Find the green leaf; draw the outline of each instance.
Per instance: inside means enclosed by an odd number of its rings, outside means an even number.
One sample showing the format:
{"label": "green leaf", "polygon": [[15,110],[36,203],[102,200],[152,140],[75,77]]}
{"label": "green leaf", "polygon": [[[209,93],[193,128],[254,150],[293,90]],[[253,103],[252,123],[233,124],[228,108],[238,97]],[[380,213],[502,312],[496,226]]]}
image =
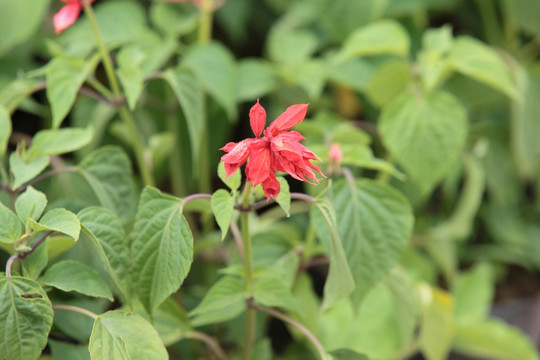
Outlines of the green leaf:
{"label": "green leaf", "polygon": [[[0,33],[3,34],[0,38],[0,55],[6,53],[12,48],[27,41],[36,31],[43,20],[49,5],[50,1],[46,0],[21,0],[19,1],[4,1],[0,2]],[[32,9],[32,11],[27,10]]]}
{"label": "green leaf", "polygon": [[345,255],[343,245],[337,227],[336,214],[333,206],[327,199],[318,199],[311,208],[310,217],[311,215],[311,223],[320,239],[324,242],[329,251],[329,270],[324,289],[324,298],[322,308],[328,309],[339,300],[349,295],[355,288],[355,283]]}
{"label": "green leaf", "polygon": [[169,359],[166,349],[161,341],[157,332],[153,326],[138,314],[116,310],[99,315],[95,321],[90,338],[89,348],[91,359],[108,360],[161,360],[165,360]]}
{"label": "green leaf", "polygon": [[65,56],[54,57],[47,66],[46,75],[47,86],[46,91],[47,98],[51,106],[52,116],[52,128],[58,128],[74,104],[77,94],[83,83],[94,70],[99,60],[99,56],[95,56],[89,61],[81,57]]}
{"label": "green leaf", "polygon": [[9,163],[10,161],[10,170],[14,177],[12,188],[15,189],[27,182],[33,179],[43,171],[49,164],[49,157],[45,156],[39,157],[31,161],[27,162],[20,155],[15,152],[10,154]]}
{"label": "green leaf", "polygon": [[392,155],[405,169],[424,195],[426,194],[451,171],[453,165],[458,159],[460,150],[464,147],[467,135],[467,114],[464,108],[453,95],[442,91],[435,91],[423,96],[406,92],[384,107],[379,121],[382,140]]}
{"label": "green leaf", "polygon": [[0,105],[0,158],[6,153],[8,141],[12,131],[11,120],[10,116],[7,110],[4,106]]}
{"label": "green leaf", "polygon": [[22,266],[23,271],[23,275],[28,278],[34,279],[34,280],[38,278],[43,270],[47,266],[48,260],[48,248],[49,240],[40,244],[28,255],[24,258]]}
{"label": "green leaf", "polygon": [[95,297],[101,297],[113,301],[113,296],[107,284],[101,277],[97,271],[79,262],[71,260],[66,260],[53,264],[40,279],[43,284],[51,286],[66,292],[75,291],[88,296]]}
{"label": "green leaf", "polygon": [[193,48],[187,53],[184,62],[195,74],[208,92],[225,110],[230,119],[235,119],[237,115],[236,105],[237,79],[237,71],[234,58],[228,49],[219,43],[214,42],[204,45],[200,45]]}
{"label": "green leaf", "polygon": [[482,322],[488,316],[492,303],[494,292],[493,283],[494,281],[491,267],[486,264],[479,264],[465,273],[459,275],[456,280],[455,289],[455,299],[456,303],[455,310],[456,321],[461,325],[465,325]]}
{"label": "green leaf", "polygon": [[201,84],[193,72],[185,68],[181,67],[174,70],[168,70],[163,73],[163,79],[168,82],[176,96],[184,114],[186,120],[191,146],[193,156],[194,164],[198,164],[198,158],[200,150],[203,132],[205,128],[205,121],[204,98]]}
{"label": "green leaf", "polygon": [[32,161],[42,156],[51,155],[59,155],[77,150],[88,144],[92,140],[93,132],[91,128],[61,128],[63,129],[41,130],[34,137],[32,143],[25,156],[26,161]]}
{"label": "green leaf", "polygon": [[427,360],[443,360],[447,358],[454,336],[455,329],[454,318],[454,302],[452,297],[447,293],[438,289],[426,286],[422,288],[422,292],[426,299],[426,309],[425,307],[419,338],[420,349]]}
{"label": "green leaf", "polygon": [[45,213],[39,222],[32,221],[32,227],[34,231],[55,231],[67,235],[73,239],[78,241],[80,230],[80,222],[76,215],[66,209],[58,208],[49,211]]}
{"label": "green leaf", "polygon": [[51,350],[51,353],[54,360],[90,360],[90,354],[88,348],[85,346],[79,345],[75,345],[70,343],[57,341],[49,339],[48,343]]}
{"label": "green leaf", "polygon": [[269,57],[275,62],[290,65],[295,65],[303,63],[308,60],[318,47],[318,39],[312,32],[305,30],[294,30],[283,27],[274,27],[268,37],[268,43],[267,45]]}
{"label": "green leaf", "polygon": [[191,322],[193,326],[200,326],[215,323],[223,322],[234,318],[238,316],[246,310],[245,296],[244,291],[244,281],[238,277],[230,276],[225,276],[213,285],[207,293],[199,305],[188,314],[193,318]]}
{"label": "green leaf", "polygon": [[250,59],[244,59],[238,63],[238,81],[236,99],[238,101],[254,100],[267,94],[273,90],[277,85],[277,78],[271,65],[267,62],[257,58]]}
{"label": "green leaf", "polygon": [[518,94],[509,68],[498,54],[492,49],[480,41],[473,38],[464,36],[459,38],[454,41],[454,45],[450,53],[449,60],[450,65],[457,71],[476,80],[484,83],[500,91],[513,99],[519,99]]}
{"label": "green leaf", "polygon": [[237,171],[227,178],[225,173],[224,164],[224,163],[220,161],[218,165],[218,175],[219,177],[227,187],[233,191],[237,191],[239,188],[241,184],[241,172]]}
{"label": "green leaf", "polygon": [[289,184],[288,184],[287,180],[283,177],[279,176],[277,178],[280,184],[280,192],[277,196],[276,201],[278,204],[283,210],[287,216],[288,217],[290,217],[290,205],[291,201]]}
{"label": "green leaf", "polygon": [[351,350],[345,349],[337,349],[339,350],[334,350],[328,353],[331,357],[331,359],[336,360],[368,360],[370,359],[366,356],[362,354],[357,353]]}
{"label": "green leaf", "polygon": [[17,241],[22,234],[21,222],[17,216],[8,208],[0,201],[0,242],[7,243],[13,243]]}
{"label": "green leaf", "polygon": [[9,283],[4,273],[0,273],[0,314],[0,330],[3,334],[0,338],[0,359],[37,359],[47,342],[47,337],[53,322],[53,314],[52,305],[45,291],[33,280],[17,276],[11,276]]}
{"label": "green leaf", "polygon": [[495,319],[489,319],[483,322],[458,327],[454,343],[454,347],[457,351],[474,357],[498,360],[538,360],[539,356],[537,351],[534,347],[529,338],[518,329],[499,320]]}
{"label": "green leaf", "polygon": [[404,90],[405,90],[410,80],[410,70],[407,62],[400,60],[395,60],[387,62],[378,68],[371,78],[366,90],[369,99],[378,107],[382,107],[393,99]]}
{"label": "green leaf", "polygon": [[294,312],[297,314],[301,313],[298,305],[291,292],[283,280],[274,276],[268,274],[264,274],[255,278],[254,292],[253,296],[256,304],[268,307],[277,307]]}
{"label": "green leaf", "polygon": [[326,72],[328,79],[351,88],[358,91],[365,91],[373,72],[373,65],[372,65],[364,59],[358,58],[353,58],[342,61],[336,61],[337,56],[333,56],[328,62],[326,66]]}
{"label": "green leaf", "polygon": [[80,163],[78,167],[78,172],[85,178],[97,197],[101,205],[106,208],[111,210],[125,223],[131,222],[135,213],[136,199],[135,185],[133,180],[132,167],[129,159],[123,150],[117,147],[102,147],[86,156]]}
{"label": "green leaf", "polygon": [[151,313],[170,295],[178,289],[189,272],[193,258],[193,238],[188,224],[182,213],[181,203],[180,199],[162,194],[159,190],[146,186],[141,195],[132,235],[131,250],[133,265],[131,270],[135,281],[135,290],[139,298],[147,310]]}
{"label": "green leaf", "polygon": [[349,35],[345,41],[341,53],[342,57],[347,58],[359,56],[389,54],[394,54],[405,58],[409,52],[410,42],[408,34],[402,26],[397,22],[393,20],[379,20],[356,30]]}
{"label": "green leaf", "polygon": [[233,213],[234,212],[235,198],[231,196],[229,192],[223,189],[220,189],[212,194],[211,201],[212,210],[214,214],[216,220],[221,230],[221,239],[223,240],[228,232]]}
{"label": "green leaf", "polygon": [[187,34],[196,28],[200,17],[198,9],[190,4],[155,2],[151,4],[150,13],[150,18],[154,26],[166,34],[169,34],[174,36]]}
{"label": "green leaf", "polygon": [[139,47],[135,46],[126,46],[119,51],[117,59],[118,63],[118,67],[117,74],[120,81],[125,92],[129,108],[132,110],[135,108],[137,101],[143,89],[144,81],[144,74],[141,68],[141,66],[148,55]]}
{"label": "green leaf", "polygon": [[129,271],[130,265],[130,256],[126,236],[122,224],[117,216],[111,211],[107,209],[98,207],[88,207],[79,212],[77,215],[81,223],[82,228],[92,239],[94,245],[98,247],[98,254],[102,259],[105,268],[120,291],[126,301],[129,299],[130,288],[132,279]]}
{"label": "green leaf", "polygon": [[19,218],[23,224],[27,224],[28,219],[38,220],[41,215],[47,204],[47,199],[45,194],[40,191],[36,190],[31,186],[28,186],[26,190],[22,194],[18,196],[15,202],[15,206],[16,212]]}
{"label": "green leaf", "polygon": [[537,20],[540,18],[540,3],[536,2],[532,2],[528,0],[514,0],[509,2],[505,7],[505,11],[508,10],[508,12],[513,21],[514,24],[526,32],[530,35],[536,35],[540,34],[540,25]]}
{"label": "green leaf", "polygon": [[336,210],[337,226],[343,243],[343,247],[356,287],[352,294],[353,304],[358,305],[369,290],[386,276],[397,260],[401,252],[405,247],[412,231],[413,219],[412,209],[405,198],[395,190],[389,186],[371,181],[361,181],[349,182],[344,179],[337,182],[333,185],[333,205]]}
{"label": "green leaf", "polygon": [[401,344],[405,345],[409,344],[413,341],[420,317],[420,304],[416,287],[412,280],[409,276],[408,269],[399,266],[395,266],[385,280],[385,284],[390,292],[395,313],[396,320],[400,335]]}
{"label": "green leaf", "polygon": [[29,97],[33,93],[42,88],[42,84],[38,81],[32,79],[18,78],[3,87],[2,91],[0,91],[0,105],[5,107],[8,113],[12,113],[18,108],[22,101]]}

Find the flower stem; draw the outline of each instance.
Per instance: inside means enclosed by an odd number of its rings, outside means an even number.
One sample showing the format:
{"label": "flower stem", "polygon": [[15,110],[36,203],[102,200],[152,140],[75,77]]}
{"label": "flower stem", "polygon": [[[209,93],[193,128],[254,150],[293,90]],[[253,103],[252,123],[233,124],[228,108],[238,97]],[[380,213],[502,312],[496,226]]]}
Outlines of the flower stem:
{"label": "flower stem", "polygon": [[51,307],[56,310],[66,310],[80,313],[89,317],[90,317],[95,320],[97,319],[98,315],[94,313],[89,310],[82,308],[76,306],[59,304],[56,304]]}
{"label": "flower stem", "polygon": [[[102,58],[103,65],[113,93],[114,97],[118,99],[124,98],[115,75],[111,59],[107,50],[100,32],[97,23],[93,10],[90,4],[89,0],[83,0],[84,10],[91,27]],[[134,120],[126,105],[124,104],[119,107],[119,114],[128,129],[132,144],[133,149],[139,170],[141,174],[144,185],[153,185],[154,183],[152,176],[144,158],[144,149],[143,144]]]}
{"label": "flower stem", "polygon": [[212,28],[213,6],[214,0],[201,0],[200,5],[201,15],[201,19],[199,27],[198,40],[200,44],[204,44],[209,42],[211,38]]}
{"label": "flower stem", "polygon": [[[250,300],[253,296],[254,287],[253,278],[253,269],[251,249],[251,241],[249,229],[249,223],[248,212],[241,212],[240,216],[243,251],[246,282],[246,290]],[[253,345],[255,336],[256,322],[255,310],[249,306],[246,311],[246,326],[245,333],[244,350],[242,360],[249,360],[251,355]],[[249,205],[250,194],[252,186],[251,182],[246,182],[243,193],[242,200],[242,207],[246,209]]]}
{"label": "flower stem", "polygon": [[222,360],[226,360],[227,358],[225,353],[217,341],[208,335],[204,333],[197,331],[193,330],[186,333],[186,337],[192,339],[196,339],[201,341],[205,343],[212,351],[216,355],[217,359]]}
{"label": "flower stem", "polygon": [[321,360],[326,360],[326,353],[322,345],[313,333],[302,324],[295,320],[291,318],[285,314],[273,309],[264,307],[252,303],[248,305],[253,309],[254,309],[272,316],[281,320],[295,327],[305,335],[308,340],[312,343],[316,350]]}

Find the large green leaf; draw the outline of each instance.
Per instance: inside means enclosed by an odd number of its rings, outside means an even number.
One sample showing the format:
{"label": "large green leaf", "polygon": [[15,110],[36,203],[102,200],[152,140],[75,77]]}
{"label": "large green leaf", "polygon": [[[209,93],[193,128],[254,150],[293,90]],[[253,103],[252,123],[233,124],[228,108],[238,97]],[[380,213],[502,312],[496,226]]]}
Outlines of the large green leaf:
{"label": "large green leaf", "polygon": [[347,58],[357,56],[388,54],[394,54],[404,57],[408,55],[410,44],[409,36],[403,27],[397,22],[393,20],[381,20],[370,24],[356,30],[349,35],[345,41],[342,50],[342,56]]}
{"label": "large green leaf", "polygon": [[425,306],[419,339],[420,348],[427,360],[442,360],[447,359],[455,333],[454,315],[454,302],[450,294],[435,288],[430,288],[426,285],[421,289],[425,298]]}
{"label": "large green leaf", "polygon": [[90,338],[89,349],[92,360],[165,360],[169,359],[166,349],[161,341],[157,332],[153,326],[138,314],[116,310],[99,315],[95,321]]}
{"label": "large green leaf", "polygon": [[53,316],[52,305],[45,291],[35,281],[17,276],[12,276],[9,282],[5,274],[0,273],[0,316],[0,350],[0,358],[5,359],[36,360],[47,343],[47,337],[53,322]]}
{"label": "large green leaf", "polygon": [[65,209],[61,208],[57,208],[46,212],[38,222],[31,220],[33,229],[35,231],[55,231],[67,235],[73,239],[78,241],[80,230],[80,222],[76,215]]}
{"label": "large green leaf", "polygon": [[305,30],[295,30],[283,27],[275,27],[270,33],[268,37],[268,42],[267,46],[269,55],[272,60],[276,62],[288,65],[296,65],[304,63],[314,53],[318,46],[318,38],[312,32]]}
{"label": "large green leaf", "polygon": [[[23,43],[28,40],[39,27],[49,6],[49,0],[24,0],[16,1],[2,0],[0,3],[0,33],[3,34],[0,38],[0,55],[2,55],[13,47]],[[28,11],[30,9],[33,11]]]}
{"label": "large green leaf", "polygon": [[47,67],[46,74],[47,86],[46,90],[47,98],[51,106],[52,114],[52,128],[58,128],[72,107],[75,101],[78,92],[83,83],[94,70],[100,57],[95,56],[89,61],[81,57],[66,56],[54,57]]}
{"label": "large green leaf", "polygon": [[129,250],[125,233],[122,224],[117,216],[110,210],[98,207],[87,207],[77,214],[84,232],[87,232],[98,244],[98,253],[101,257],[105,257],[104,262],[105,268],[120,291],[126,300],[129,298],[131,280],[131,276],[129,271],[130,265],[130,261]]}
{"label": "large green leaf", "polygon": [[5,108],[10,114],[14,112],[18,107],[21,103],[24,100],[33,93],[38,90],[42,88],[42,83],[32,79],[21,78],[17,78],[4,87],[0,92],[0,105],[5,107]]}
{"label": "large green leaf", "polygon": [[212,210],[214,214],[216,221],[220,228],[222,234],[221,239],[223,240],[228,232],[233,213],[234,213],[235,198],[231,196],[229,192],[223,189],[219,189],[212,194],[211,202]]}
{"label": "large green leaf", "polygon": [[371,181],[363,181],[359,180],[352,182],[342,180],[335,183],[333,187],[333,203],[336,210],[337,226],[343,243],[343,247],[356,287],[352,295],[353,303],[358,304],[370,289],[387,275],[391,268],[406,245],[412,231],[413,219],[412,209],[405,198],[391,187]]}
{"label": "large green leaf", "polygon": [[493,285],[494,281],[493,277],[492,270],[487,264],[479,264],[470,270],[458,276],[456,280],[455,291],[455,311],[456,321],[461,325],[482,322],[488,316],[492,303],[494,290]]}
{"label": "large green leaf", "polygon": [[458,327],[453,345],[458,352],[481,358],[497,360],[538,360],[540,356],[528,337],[516,328],[496,319],[488,319],[486,321]]}
{"label": "large green leaf", "polygon": [[28,219],[38,220],[41,215],[47,204],[47,199],[45,194],[40,191],[36,190],[30,185],[22,194],[18,196],[15,202],[15,206],[16,212],[19,218],[23,224],[27,223]]}
{"label": "large green leaf", "polygon": [[237,79],[237,71],[235,61],[229,50],[219,43],[212,43],[205,45],[200,45],[191,49],[186,55],[184,62],[196,75],[210,95],[225,109],[227,114],[230,119],[235,119],[237,114],[236,105]]}
{"label": "large green leaf", "polygon": [[49,156],[42,156],[28,162],[25,161],[22,156],[14,152],[10,154],[9,160],[10,166],[10,170],[13,175],[14,179],[12,186],[15,189],[27,182],[31,180],[41,173],[49,164]]}
{"label": "large green leaf", "polygon": [[97,197],[102,206],[113,211],[125,224],[132,221],[136,205],[136,198],[135,187],[132,175],[132,167],[128,158],[122,149],[115,147],[103,147],[87,155],[80,163],[78,167],[78,172],[85,178]]}
{"label": "large green leaf", "polygon": [[11,119],[9,114],[5,107],[0,104],[0,157],[4,156],[12,129],[11,123]]}
{"label": "large green leaf", "polygon": [[54,360],[90,360],[90,354],[88,348],[85,346],[79,345],[75,345],[70,343],[57,341],[49,339],[48,343]]}
{"label": "large green leaf", "polygon": [[331,203],[325,199],[318,199],[315,203],[310,212],[312,226],[320,239],[324,242],[329,254],[329,270],[324,289],[324,294],[323,309],[328,309],[339,300],[349,295],[355,288],[355,283],[348,264],[340,236],[337,227],[336,213]]}
{"label": "large green leaf", "polygon": [[179,288],[189,271],[193,258],[193,238],[188,224],[182,213],[181,203],[180,199],[163,194],[157,189],[150,187],[146,187],[141,194],[132,236],[131,251],[133,262],[132,272],[135,283],[135,290],[139,298],[147,310],[152,313],[165,299]]}
{"label": "large green leaf", "polygon": [[236,97],[238,101],[254,100],[265,95],[274,89],[277,85],[277,78],[270,64],[260,59],[254,58],[252,59],[244,59],[238,63],[238,81]]}
{"label": "large green leaf", "polygon": [[449,58],[450,65],[457,71],[476,80],[484,83],[502,92],[511,98],[517,99],[518,97],[515,83],[512,78],[509,68],[498,54],[492,49],[480,41],[470,37],[460,37],[455,40]]}
{"label": "large green leaf", "polygon": [[22,234],[22,230],[21,223],[19,219],[15,214],[0,201],[0,242],[7,243],[13,243],[17,241]]}
{"label": "large green leaf", "polygon": [[425,95],[419,95],[407,92],[398,97],[384,107],[379,121],[382,140],[391,154],[405,169],[424,194],[428,193],[452,169],[452,165],[457,161],[460,150],[464,147],[467,134],[467,118],[466,111],[456,98],[447,92],[435,91]]}
{"label": "large green leaf", "polygon": [[63,129],[41,130],[34,137],[31,145],[26,154],[25,159],[27,162],[32,161],[42,156],[51,155],[59,155],[77,150],[88,144],[92,140],[93,132],[91,128],[61,128]]}
{"label": "large green leaf", "polygon": [[268,307],[279,307],[286,310],[294,312],[298,314],[300,313],[299,306],[293,297],[291,292],[283,280],[273,275],[267,273],[257,277],[255,280],[254,291],[253,297],[256,304],[262,305]]}
{"label": "large green leaf", "polygon": [[66,260],[53,264],[40,279],[42,283],[59,289],[66,292],[75,291],[88,296],[106,298],[113,302],[113,296],[106,282],[102,279],[97,271],[79,262],[71,260]]}
{"label": "large green leaf", "polygon": [[205,121],[204,98],[201,84],[193,72],[185,68],[181,67],[174,70],[168,70],[163,73],[163,78],[168,82],[176,96],[184,114],[189,134],[194,163],[198,164],[198,156],[200,149],[203,134],[205,127]]}
{"label": "large green leaf", "polygon": [[192,326],[198,326],[215,323],[218,323],[235,318],[245,311],[246,307],[244,289],[245,285],[243,280],[234,276],[225,276],[212,286],[198,306],[190,312],[189,316],[193,317],[192,322]]}

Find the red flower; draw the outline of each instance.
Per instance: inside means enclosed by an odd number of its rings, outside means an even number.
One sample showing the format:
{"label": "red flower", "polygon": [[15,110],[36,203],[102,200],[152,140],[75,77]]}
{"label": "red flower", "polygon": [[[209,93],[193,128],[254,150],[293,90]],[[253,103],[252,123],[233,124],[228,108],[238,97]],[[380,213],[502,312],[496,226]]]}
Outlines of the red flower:
{"label": "red flower", "polygon": [[[83,7],[82,0],[60,0],[67,4],[61,8],[59,12],[55,14],[53,21],[54,22],[55,32],[58,34],[73,24],[77,19]],[[96,0],[89,0],[90,4]]]}
{"label": "red flower", "polygon": [[313,170],[324,176],[318,167],[312,164],[309,160],[319,160],[316,155],[299,142],[305,138],[297,131],[288,131],[303,120],[306,114],[308,105],[304,104],[292,105],[276,119],[272,123],[264,132],[264,137],[260,137],[266,123],[266,112],[258,101],[250,110],[250,124],[255,137],[246,139],[237,143],[231,142],[220,149],[228,153],[220,158],[224,163],[227,178],[235,172],[238,168],[248,161],[245,172],[247,180],[252,182],[254,186],[260,183],[268,201],[272,195],[275,199],[280,191],[280,185],[275,175],[275,171],[286,172],[294,178],[311,183],[319,183]]}

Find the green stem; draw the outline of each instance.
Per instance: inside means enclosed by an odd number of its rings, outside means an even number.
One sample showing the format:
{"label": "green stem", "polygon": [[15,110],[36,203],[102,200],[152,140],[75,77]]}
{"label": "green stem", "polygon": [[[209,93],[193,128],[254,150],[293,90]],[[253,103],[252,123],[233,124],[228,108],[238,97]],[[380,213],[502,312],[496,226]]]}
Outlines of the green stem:
{"label": "green stem", "polygon": [[[242,211],[240,217],[244,260],[246,283],[246,290],[250,300],[253,296],[254,287],[253,274],[253,269],[251,249],[251,241],[249,229],[249,220],[247,211]],[[242,360],[248,360],[250,359],[255,336],[256,322],[255,310],[249,306],[246,311],[246,326],[245,333],[244,350]],[[251,182],[246,182],[243,193],[242,200],[242,207],[245,209],[249,208],[250,194],[252,186]]]}
{"label": "green stem", "polygon": [[209,347],[219,360],[226,360],[227,358],[225,353],[217,341],[208,335],[204,333],[198,331],[192,330],[193,331],[188,331],[185,335],[187,338],[199,340],[205,343]]}
{"label": "green stem", "polygon": [[100,82],[94,78],[93,77],[89,77],[86,81],[87,81],[89,85],[101,94],[101,95],[109,100],[111,100],[114,96],[109,89]]}
{"label": "green stem", "polygon": [[76,306],[59,304],[56,304],[52,306],[53,309],[58,310],[66,310],[80,313],[81,314],[88,316],[95,320],[97,319],[98,315],[86,309],[82,308]]}
{"label": "green stem", "polygon": [[488,43],[494,45],[499,45],[500,41],[499,25],[497,22],[497,15],[495,9],[494,4],[492,0],[476,0],[476,4],[479,10],[481,19],[483,24],[484,28],[485,35]]}
{"label": "green stem", "polygon": [[201,0],[200,5],[201,15],[201,19],[199,27],[198,40],[200,44],[204,44],[209,42],[211,38],[212,29],[212,25],[213,11],[214,0]]}
{"label": "green stem", "polygon": [[[121,91],[115,75],[111,59],[105,45],[98,27],[96,19],[92,8],[88,0],[83,0],[84,10],[91,27],[102,58],[103,65],[113,93],[114,97],[118,99],[124,98]],[[135,157],[142,177],[143,183],[146,185],[153,185],[154,183],[152,176],[144,158],[144,147],[134,120],[125,104],[120,106],[119,113],[129,132]]]}
{"label": "green stem", "polygon": [[326,360],[326,353],[324,348],[320,342],[311,331],[302,324],[295,320],[291,318],[285,314],[273,309],[267,308],[253,304],[250,304],[250,308],[255,309],[259,311],[267,314],[279,319],[295,327],[306,336],[307,339],[312,343],[316,350],[321,360]]}

